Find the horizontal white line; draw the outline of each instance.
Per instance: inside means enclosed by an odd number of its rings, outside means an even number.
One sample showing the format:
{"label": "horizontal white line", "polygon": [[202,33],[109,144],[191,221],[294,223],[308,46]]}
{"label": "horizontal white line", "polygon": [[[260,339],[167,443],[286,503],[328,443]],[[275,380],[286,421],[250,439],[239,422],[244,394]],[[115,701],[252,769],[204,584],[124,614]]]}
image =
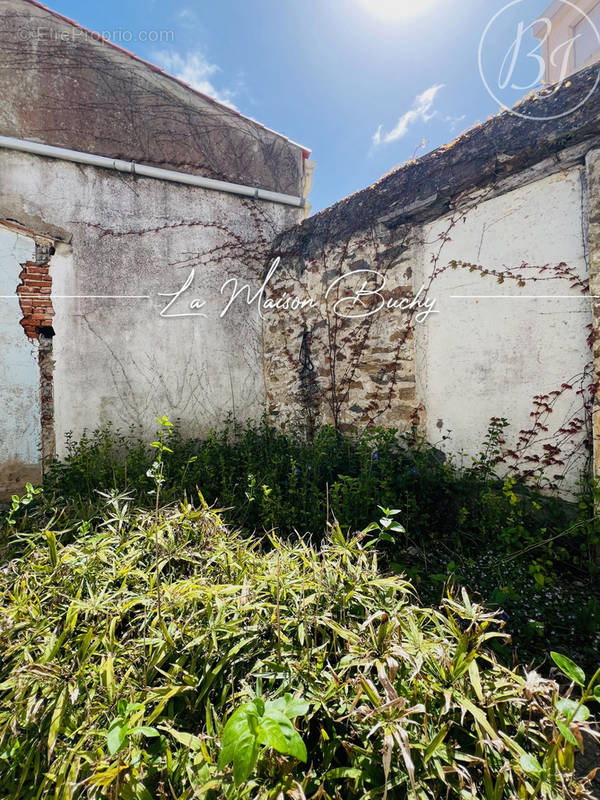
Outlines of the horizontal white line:
{"label": "horizontal white line", "polygon": [[584,295],[568,295],[564,296],[556,295],[490,295],[483,296],[460,295],[451,297],[450,299],[581,299],[585,300],[590,299],[600,299],[600,296]]}
{"label": "horizontal white line", "polygon": [[58,295],[52,294],[48,295],[44,294],[37,294],[33,295],[0,295],[0,299],[151,299],[151,296],[127,295]]}

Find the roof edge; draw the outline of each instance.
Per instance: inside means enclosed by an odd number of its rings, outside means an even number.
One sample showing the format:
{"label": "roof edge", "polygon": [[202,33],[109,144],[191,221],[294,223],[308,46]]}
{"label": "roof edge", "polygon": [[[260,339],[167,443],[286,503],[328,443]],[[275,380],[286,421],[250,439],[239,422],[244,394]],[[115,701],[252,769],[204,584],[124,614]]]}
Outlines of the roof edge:
{"label": "roof edge", "polygon": [[107,39],[100,34],[82,25],[76,21],[48,7],[37,0],[24,0],[29,4],[91,35],[96,41],[107,44],[116,50],[149,68],[158,74],[165,77],[199,97],[210,102],[226,112],[249,122],[263,130],[276,136],[302,151],[304,158],[310,157],[312,150],[296,142],[285,135],[268,127],[254,119],[224,104],[212,97],[198,90],[149,61]]}
{"label": "roof edge", "polygon": [[544,88],[524,98],[510,110],[504,110],[481,123],[469,127],[452,142],[442,145],[416,160],[407,162],[385,175],[369,186],[350,195],[309,217],[279,236],[274,249],[289,244],[308,255],[328,240],[332,243],[366,229],[386,216],[415,221],[424,216],[443,216],[442,206],[462,194],[489,185],[496,185],[505,178],[524,170],[570,146],[598,136],[600,132],[600,62],[576,72],[564,83]]}

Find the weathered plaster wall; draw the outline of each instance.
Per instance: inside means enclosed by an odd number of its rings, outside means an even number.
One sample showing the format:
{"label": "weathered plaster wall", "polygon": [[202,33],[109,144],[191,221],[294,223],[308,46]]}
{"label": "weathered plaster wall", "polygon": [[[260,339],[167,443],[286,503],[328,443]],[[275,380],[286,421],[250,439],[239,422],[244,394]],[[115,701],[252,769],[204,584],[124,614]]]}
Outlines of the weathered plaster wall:
{"label": "weathered plaster wall", "polygon": [[[443,246],[441,260],[434,261],[453,216],[449,216],[423,226],[423,243],[415,284],[431,282],[431,293],[438,297],[439,314],[429,318],[425,325],[416,327],[418,398],[425,411],[423,422],[427,438],[449,451],[474,456],[479,452],[491,417],[506,417],[512,424],[505,432],[506,449],[515,451],[534,469],[546,459],[546,472],[559,475],[568,467],[582,467],[581,459],[589,455],[584,445],[588,432],[584,427],[569,437],[558,434],[577,414],[584,400],[576,391],[591,384],[589,336],[592,319],[590,300],[584,288],[588,272],[584,236],[586,191],[583,166],[575,166],[496,197],[454,215],[456,222]],[[546,395],[553,413],[543,413],[545,431],[541,430],[519,443],[520,431],[533,429],[538,409],[535,398]],[[550,460],[542,445],[561,442],[561,454]],[[568,271],[554,268],[561,263],[568,265]],[[469,262],[447,269],[448,263]],[[449,429],[452,438],[441,441]]]}
{"label": "weathered plaster wall", "polygon": [[[46,236],[54,249],[49,262],[28,254],[15,260],[11,238],[0,256],[0,267],[11,312],[2,318],[2,365],[10,379],[0,389],[0,408],[14,422],[3,428],[6,443],[0,453],[0,465],[16,459],[33,463],[61,452],[66,434],[109,423],[150,436],[158,414],[181,420],[186,435],[197,435],[220,423],[230,412],[243,419],[261,414],[265,398],[261,326],[256,306],[248,307],[241,298],[223,319],[218,318],[225,301],[219,290],[229,276],[257,288],[267,251],[274,237],[304,216],[302,210],[222,193],[0,150],[0,220],[15,224],[36,237]],[[308,189],[307,150],[279,134],[196,91],[157,68],[31,0],[0,0],[0,134],[298,196]],[[164,308],[194,271],[196,278],[168,312],[179,316],[166,319]],[[4,399],[17,394],[19,408]],[[189,309],[194,297],[201,308]]]}
{"label": "weathered plaster wall", "polygon": [[[219,289],[229,276],[257,287],[268,248],[276,234],[298,220],[298,209],[145,178],[138,178],[51,159],[5,151],[0,152],[2,183],[0,218],[17,220],[23,227],[54,238],[56,250],[50,261],[54,311],[54,397],[56,436],[59,453],[68,430],[78,436],[83,429],[110,422],[124,430],[133,425],[147,435],[156,428],[155,416],[165,414],[182,421],[186,435],[196,435],[219,423],[231,412],[241,419],[261,414],[265,396],[262,355],[262,332],[256,309],[239,299],[223,320],[218,317],[226,302]],[[162,318],[160,312],[170,299],[159,294],[179,291],[194,268],[196,276],[187,293],[170,309],[170,313],[189,313],[192,298],[204,300],[206,317]],[[16,292],[20,267],[16,264],[6,293]],[[14,335],[30,346],[17,319]]]}
{"label": "weathered plaster wall", "polygon": [[[600,149],[596,148],[588,152],[585,163],[585,176],[588,189],[588,200],[587,239],[589,258],[589,283],[590,293],[592,297],[593,331],[590,342],[593,354],[593,380],[596,387],[600,386]],[[594,396],[593,415],[593,439],[594,451],[593,455],[594,469],[594,474],[600,475],[600,397],[597,391]]]}
{"label": "weathered plaster wall", "polygon": [[31,259],[34,251],[34,243],[32,239],[0,225],[0,313],[0,428],[2,432],[0,439],[0,499],[21,488],[26,481],[38,481],[40,476],[41,423],[40,388],[37,346],[33,341],[27,338],[20,323],[22,315],[16,291],[21,270],[20,264]]}
{"label": "weathered plaster wall", "polygon": [[[460,195],[452,201],[454,211],[425,222],[405,216],[398,225],[384,216],[344,239],[326,233],[328,211],[321,216],[318,235],[306,223],[280,237],[274,254],[282,258],[279,276],[270,289],[273,300],[289,294],[323,298],[317,310],[280,313],[269,319],[265,343],[267,391],[271,408],[287,419],[334,422],[342,428],[390,425],[405,431],[417,423],[429,441],[452,454],[469,459],[480,452],[492,417],[508,418],[500,454],[506,467],[534,473],[541,469],[550,482],[570,473],[563,485],[572,487],[590,458],[591,406],[594,383],[591,348],[592,316],[588,282],[588,193],[584,149],[564,150],[557,159],[547,159],[501,183]],[[419,297],[433,303],[436,312],[418,320],[419,305],[410,312],[384,308],[363,321],[336,320],[332,304],[341,296],[336,292],[328,303],[323,300],[327,287],[349,271],[366,268],[378,271],[385,279],[384,300]],[[299,347],[307,330],[310,334],[310,383]],[[344,295],[352,296],[364,279],[342,281]],[[380,305],[380,297],[362,297],[365,311]]]}
{"label": "weathered plaster wall", "polygon": [[0,0],[0,134],[181,171],[300,196],[302,191],[304,159],[309,153],[282,136],[195,91],[156,68],[29,0]]}

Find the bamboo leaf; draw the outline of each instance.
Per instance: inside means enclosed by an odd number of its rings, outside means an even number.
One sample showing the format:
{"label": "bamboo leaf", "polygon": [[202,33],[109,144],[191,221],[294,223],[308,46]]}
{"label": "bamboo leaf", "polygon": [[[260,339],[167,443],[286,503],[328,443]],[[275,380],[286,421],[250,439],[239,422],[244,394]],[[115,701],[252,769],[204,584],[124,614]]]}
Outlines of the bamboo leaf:
{"label": "bamboo leaf", "polygon": [[66,686],[60,693],[55,705],[51,719],[47,743],[48,753],[48,761],[50,762],[58,737],[62,720],[66,705],[68,692]]}

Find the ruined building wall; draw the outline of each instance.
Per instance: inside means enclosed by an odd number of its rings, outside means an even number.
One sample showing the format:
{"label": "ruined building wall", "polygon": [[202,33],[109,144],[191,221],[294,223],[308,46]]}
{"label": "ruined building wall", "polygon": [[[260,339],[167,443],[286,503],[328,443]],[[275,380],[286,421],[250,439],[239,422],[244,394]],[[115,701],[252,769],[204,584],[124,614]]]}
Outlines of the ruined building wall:
{"label": "ruined building wall", "polygon": [[[257,291],[266,254],[277,235],[303,218],[302,208],[94,167],[2,148],[0,152],[0,278],[2,285],[0,332],[0,402],[5,440],[0,444],[0,497],[38,476],[44,459],[64,452],[66,436],[108,424],[149,437],[163,413],[180,422],[185,435],[196,436],[223,422],[230,413],[243,420],[261,415],[265,400],[261,322],[255,308],[239,300],[224,317],[222,287],[229,277]],[[299,197],[307,187],[308,151],[284,137],[197,92],[159,70],[31,0],[0,0],[0,135],[163,168]]]}
{"label": "ruined building wall", "polygon": [[[299,218],[297,209],[197,188],[137,177],[36,156],[0,150],[1,197],[0,220],[15,222],[31,236],[24,250],[2,252],[0,270],[10,315],[3,318],[3,331],[10,335],[10,346],[4,347],[1,360],[8,373],[14,370],[18,352],[42,346],[36,329],[52,325],[53,401],[39,400],[40,373],[30,377],[36,392],[27,389],[28,406],[16,415],[26,425],[38,426],[42,414],[52,410],[57,453],[63,453],[67,432],[75,435],[109,422],[123,431],[151,436],[156,426],[155,417],[165,414],[181,422],[185,435],[201,435],[233,413],[238,419],[257,418],[263,412],[265,399],[261,324],[255,306],[248,306],[241,297],[221,319],[226,297],[220,293],[222,284],[230,277],[256,290],[268,249],[276,234]],[[54,251],[45,267],[33,263],[33,233],[52,243]],[[46,304],[45,286],[52,286],[52,310]],[[179,298],[172,297],[190,280],[189,286]]]}
{"label": "ruined building wall", "polygon": [[[480,453],[492,418],[507,418],[498,456],[505,469],[533,475],[542,473],[546,482],[572,488],[583,470],[588,468],[597,438],[592,437],[593,408],[598,384],[597,321],[593,318],[589,284],[598,250],[597,218],[590,215],[597,205],[597,166],[590,154],[597,152],[598,140],[587,136],[581,144],[568,144],[551,157],[531,157],[531,162],[492,181],[446,195],[441,206],[439,192],[413,203],[408,192],[403,206],[372,211],[365,191],[280,236],[271,255],[282,260],[269,288],[272,301],[292,293],[320,299],[316,308],[267,314],[265,346],[267,397],[275,414],[286,420],[335,423],[340,429],[387,425],[406,431],[416,427],[430,442],[468,463]],[[341,278],[347,309],[376,313],[359,320],[338,319],[334,311],[341,294],[327,289]],[[379,272],[366,287],[364,283],[364,268]],[[356,298],[357,291],[377,288],[381,294]],[[414,183],[412,192],[425,193],[435,187]],[[413,298],[414,307],[397,308],[401,298]],[[342,230],[356,212],[352,233]],[[383,301],[397,303],[395,308],[382,307]],[[307,341],[310,359],[307,371]]]}
{"label": "ruined building wall", "polygon": [[110,157],[181,171],[294,195],[302,195],[303,163],[308,153],[282,136],[193,90],[163,72],[75,24],[29,0],[0,0],[0,134]]}

